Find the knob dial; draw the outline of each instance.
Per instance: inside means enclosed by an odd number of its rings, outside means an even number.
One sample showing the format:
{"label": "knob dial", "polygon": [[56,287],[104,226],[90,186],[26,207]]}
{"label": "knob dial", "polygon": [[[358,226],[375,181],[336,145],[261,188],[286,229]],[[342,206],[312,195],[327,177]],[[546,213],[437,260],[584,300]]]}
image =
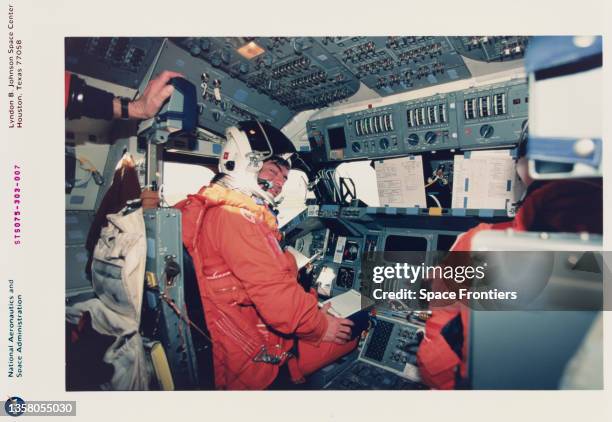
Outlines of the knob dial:
{"label": "knob dial", "polygon": [[480,127],[480,135],[485,138],[489,138],[493,136],[494,132],[494,130],[493,126],[486,124]]}
{"label": "knob dial", "polygon": [[217,111],[214,111],[212,114],[213,119],[218,122],[220,120],[221,116],[221,112]]}
{"label": "knob dial", "polygon": [[273,58],[271,54],[267,54],[263,57],[263,61],[264,65],[268,67],[272,65],[273,61]]}
{"label": "knob dial", "polygon": [[431,144],[435,143],[437,139],[437,136],[435,132],[430,131],[425,134],[425,139],[426,143]]}
{"label": "knob dial", "polygon": [[211,60],[211,64],[216,67],[218,67],[220,66],[222,62],[220,53],[218,52],[217,52],[213,54],[210,60]]}
{"label": "knob dial", "polygon": [[411,146],[415,146],[419,144],[419,137],[418,135],[413,133],[408,138],[408,142]]}
{"label": "knob dial", "polygon": [[226,64],[230,64],[229,63],[231,59],[231,51],[226,48],[227,49],[223,49],[221,53],[221,57],[222,61]]}
{"label": "knob dial", "polygon": [[294,38],[293,47],[296,54],[302,54],[302,53],[306,46],[306,42],[305,38],[301,37],[299,37],[295,39]]}
{"label": "knob dial", "polygon": [[379,145],[382,150],[386,150],[389,146],[389,142],[388,138],[381,138],[379,142]]}
{"label": "knob dial", "polygon": [[351,147],[353,151],[353,152],[357,153],[361,152],[361,144],[358,142],[354,142]]}
{"label": "knob dial", "polygon": [[210,44],[211,46],[210,40],[207,38],[201,38],[200,41],[200,46],[202,50],[207,51],[210,49]]}
{"label": "knob dial", "polygon": [[190,54],[195,57],[199,56],[199,55],[201,52],[201,47],[196,44],[192,44],[190,47]]}

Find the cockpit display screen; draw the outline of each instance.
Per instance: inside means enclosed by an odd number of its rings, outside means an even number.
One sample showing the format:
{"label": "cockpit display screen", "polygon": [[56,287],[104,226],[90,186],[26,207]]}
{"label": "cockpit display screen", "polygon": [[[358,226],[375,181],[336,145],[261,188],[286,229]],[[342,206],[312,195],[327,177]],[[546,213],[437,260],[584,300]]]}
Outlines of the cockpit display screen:
{"label": "cockpit display screen", "polygon": [[330,148],[331,150],[342,149],[346,148],[346,137],[344,127],[338,127],[334,128],[328,128],[328,136]]}

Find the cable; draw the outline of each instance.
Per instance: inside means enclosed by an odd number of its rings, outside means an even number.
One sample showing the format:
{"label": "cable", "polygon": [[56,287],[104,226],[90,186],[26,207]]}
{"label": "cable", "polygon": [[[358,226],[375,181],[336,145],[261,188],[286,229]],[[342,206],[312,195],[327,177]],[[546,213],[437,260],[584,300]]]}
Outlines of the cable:
{"label": "cable", "polygon": [[167,303],[177,316],[193,328],[200,334],[205,338],[212,344],[212,339],[199,327],[195,324],[185,315],[181,312],[175,302],[163,292],[159,292],[159,296],[163,301]]}
{"label": "cable", "polygon": [[89,177],[86,178],[88,179],[82,180],[75,180],[73,188],[78,188],[85,187],[89,182],[92,178],[92,173],[89,173]]}
{"label": "cable", "polygon": [[435,195],[431,194],[428,194],[428,196],[434,200],[439,208],[442,208],[441,204]]}
{"label": "cable", "polygon": [[264,161],[274,155],[274,152],[271,143],[263,126],[259,121],[260,120],[255,120],[261,131],[269,147],[270,152],[269,155],[265,155],[262,159],[262,161]]}
{"label": "cable", "polygon": [[429,187],[435,183],[435,182],[439,180],[439,177],[438,176],[434,176],[436,177],[429,183],[425,185],[425,189]]}
{"label": "cable", "polygon": [[520,135],[519,136],[519,142],[523,142],[524,140],[524,138],[528,131],[528,125],[529,127],[528,120],[527,120],[524,126],[521,131]]}
{"label": "cable", "polygon": [[[94,172],[98,172],[98,171],[91,161],[85,157],[79,156],[75,156],[76,160],[79,161],[80,166],[83,170],[88,171],[92,173]],[[84,166],[85,164],[89,164],[89,168],[85,168]]]}
{"label": "cable", "polygon": [[159,187],[160,209],[161,208],[169,208],[171,207],[169,203],[166,201],[164,189],[165,189],[165,185],[162,183]]}
{"label": "cable", "polygon": [[523,126],[519,135],[518,142],[516,149],[518,153],[519,158],[522,156],[526,155],[526,143],[528,140],[528,125],[529,127],[528,120],[527,120],[524,126]]}
{"label": "cable", "polygon": [[75,187],[82,187],[86,185],[91,180],[92,176],[96,185],[100,186],[104,184],[104,178],[91,161],[87,158],[82,156],[78,156],[73,153],[66,153],[67,157],[68,156],[74,157],[79,163],[79,167],[83,170],[89,173],[89,177],[84,181],[78,181],[78,185],[75,180]]}

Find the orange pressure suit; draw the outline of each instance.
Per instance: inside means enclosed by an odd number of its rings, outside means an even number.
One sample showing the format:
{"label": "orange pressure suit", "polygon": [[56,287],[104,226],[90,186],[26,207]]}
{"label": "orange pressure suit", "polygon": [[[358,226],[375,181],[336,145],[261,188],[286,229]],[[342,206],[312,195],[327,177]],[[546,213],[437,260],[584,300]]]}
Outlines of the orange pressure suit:
{"label": "orange pressure suit", "polygon": [[[176,205],[182,211],[183,241],[193,259],[206,321],[213,343],[213,357],[216,387],[220,389],[264,389],[274,381],[281,365],[287,364],[293,381],[300,381],[306,375],[335,360],[355,347],[356,339],[344,345],[320,342],[327,328],[326,318],[318,309],[316,297],[304,291],[297,281],[297,266],[291,254],[282,250],[278,242],[280,238],[275,217],[265,205],[259,205],[249,196],[214,183]],[[294,346],[295,338],[299,340],[296,354]]]}

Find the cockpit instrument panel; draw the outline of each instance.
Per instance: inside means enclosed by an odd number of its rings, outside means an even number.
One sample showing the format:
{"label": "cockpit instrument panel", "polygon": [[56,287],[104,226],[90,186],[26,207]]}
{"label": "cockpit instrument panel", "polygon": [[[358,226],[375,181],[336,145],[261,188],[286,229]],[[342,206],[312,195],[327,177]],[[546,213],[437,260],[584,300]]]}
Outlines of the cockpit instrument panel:
{"label": "cockpit instrument panel", "polygon": [[359,80],[382,96],[419,89],[428,86],[436,85],[460,79],[470,78],[471,74],[464,62],[447,37],[421,36],[389,36],[385,37],[331,37],[317,38],[334,57],[340,60]]}
{"label": "cockpit instrument panel", "polygon": [[139,86],[159,50],[163,40],[162,38],[122,37],[70,37],[65,40],[66,58],[65,66],[67,70],[135,89]]}
{"label": "cockpit instrument panel", "polygon": [[218,134],[223,134],[226,127],[233,125],[239,121],[253,119],[270,122],[274,127],[283,127],[292,116],[294,112],[262,90],[257,90],[239,78],[228,75],[222,68],[191,54],[183,48],[170,41],[164,43],[152,74],[156,74],[166,69],[174,70],[183,73],[187,79],[196,84],[198,96],[198,125]]}
{"label": "cockpit instrument panel", "polygon": [[[354,36],[329,36],[325,37],[180,37],[166,38],[124,37],[73,37],[66,40],[66,70],[132,88],[143,88],[151,77],[163,70],[179,71],[199,88],[199,126],[217,134],[223,134],[226,128],[237,121],[255,118],[270,122],[277,127],[283,127],[297,112],[327,107],[348,100],[362,88],[367,87],[382,97],[408,92],[474,77],[466,61],[507,61],[522,58],[527,41],[527,37],[498,37],[382,36],[376,37]],[[364,137],[354,147],[356,156],[397,154],[415,147],[394,133],[406,129],[405,114],[409,110],[396,110],[392,108],[356,116],[351,123],[356,136]],[[431,99],[432,103],[423,104],[425,115],[417,107],[418,128],[429,129],[418,134],[420,140],[416,150],[429,150],[428,144],[439,143],[451,148],[456,139],[445,139],[452,129],[453,119],[452,98]],[[371,135],[384,135],[372,140]]]}
{"label": "cockpit instrument panel", "polygon": [[172,40],[190,53],[193,57],[200,58],[226,74],[242,81],[250,88],[273,99],[294,112],[326,106],[332,102],[345,99],[354,94],[359,87],[359,83],[341,61],[331,55],[314,37],[192,37],[190,38],[173,38]]}
{"label": "cockpit instrument panel", "polygon": [[392,157],[429,151],[484,148],[516,145],[527,120],[528,110],[528,90],[526,81],[521,79],[452,92],[375,107],[366,107],[362,110],[309,121],[307,127],[309,141],[314,158],[322,162]]}
{"label": "cockpit instrument panel", "polygon": [[522,36],[463,36],[461,37],[450,37],[453,45],[460,54],[471,59],[476,60],[490,62],[498,62],[507,61],[523,57],[527,45],[528,37]]}
{"label": "cockpit instrument panel", "polygon": [[368,213],[378,208],[365,208],[341,207],[338,213],[320,212],[318,216],[307,216],[306,211],[283,227],[286,245],[290,245],[309,258],[314,257],[311,264],[313,288],[326,287],[318,292],[324,296],[334,296],[351,289],[357,290],[367,297],[371,297],[371,283],[363,283],[363,263],[375,252],[381,253],[385,262],[396,262],[398,254],[408,250],[417,265],[434,257],[433,251],[448,250],[454,242],[458,234],[478,224],[479,219],[471,217],[460,217],[446,216],[433,219],[422,216],[384,213]]}

